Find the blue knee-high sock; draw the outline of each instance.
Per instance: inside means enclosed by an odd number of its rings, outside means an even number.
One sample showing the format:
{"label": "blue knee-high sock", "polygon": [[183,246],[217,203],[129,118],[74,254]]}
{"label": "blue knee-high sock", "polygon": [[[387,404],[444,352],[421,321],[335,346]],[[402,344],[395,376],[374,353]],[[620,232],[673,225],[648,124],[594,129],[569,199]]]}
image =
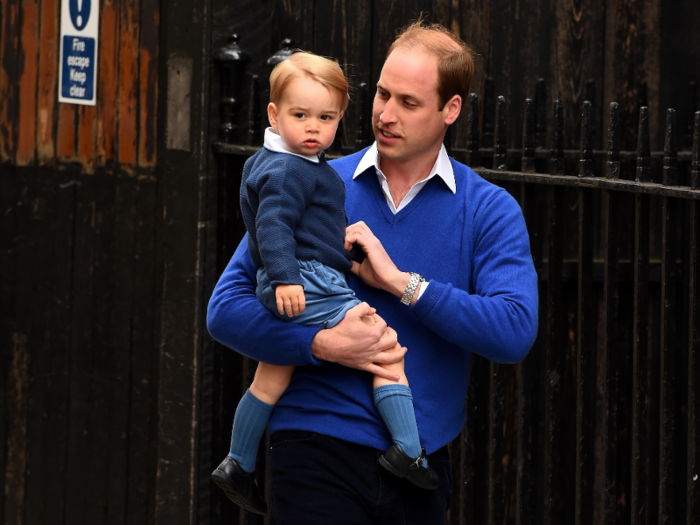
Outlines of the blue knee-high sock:
{"label": "blue knee-high sock", "polygon": [[237,407],[234,418],[229,456],[236,460],[242,469],[248,472],[254,472],[258,446],[274,406],[265,403],[255,397],[248,389]]}
{"label": "blue knee-high sock", "polygon": [[391,435],[393,442],[401,447],[404,453],[410,457],[415,458],[421,455],[421,448],[410,388],[400,384],[382,385],[374,389],[373,394],[375,405],[380,413]]}

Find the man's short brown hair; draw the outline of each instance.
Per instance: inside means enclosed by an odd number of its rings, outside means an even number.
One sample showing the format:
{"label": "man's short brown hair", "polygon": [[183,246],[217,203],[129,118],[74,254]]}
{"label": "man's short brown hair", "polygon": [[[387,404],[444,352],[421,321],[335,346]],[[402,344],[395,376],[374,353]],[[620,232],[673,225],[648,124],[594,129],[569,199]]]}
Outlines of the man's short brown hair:
{"label": "man's short brown hair", "polygon": [[421,47],[430,54],[436,56],[438,64],[437,90],[439,99],[439,111],[443,110],[444,106],[454,95],[458,95],[465,101],[469,91],[474,72],[473,52],[462,40],[440,24],[424,24],[424,20],[420,19],[402,29],[388,51],[387,57],[398,48],[406,48],[410,49]]}
{"label": "man's short brown hair", "polygon": [[340,66],[332,60],[308,52],[300,51],[276,65],[270,76],[270,102],[278,104],[290,82],[301,75],[305,75],[320,83],[332,93],[336,93],[339,97],[341,111],[345,111],[349,98],[347,81]]}

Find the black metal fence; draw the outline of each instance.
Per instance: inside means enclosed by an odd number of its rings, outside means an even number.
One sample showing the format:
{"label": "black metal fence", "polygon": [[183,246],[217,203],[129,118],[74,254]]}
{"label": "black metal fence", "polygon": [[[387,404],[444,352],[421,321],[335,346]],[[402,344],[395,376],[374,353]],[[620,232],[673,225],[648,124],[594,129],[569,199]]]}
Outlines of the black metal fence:
{"label": "black metal fence", "polygon": [[[664,151],[652,151],[647,107],[643,95],[640,99],[637,152],[622,151],[617,103],[610,103],[607,131],[595,127],[591,100],[573,109],[556,100],[548,116],[545,82],[539,81],[534,99],[525,99],[521,149],[509,149],[505,98],[495,96],[487,80],[484,104],[473,93],[465,104],[468,122],[465,149],[450,148],[454,138],[449,134],[445,143],[454,158],[470,166],[483,177],[505,187],[520,203],[528,225],[534,261],[539,274],[540,326],[538,338],[528,357],[520,365],[501,365],[476,357],[467,400],[467,421],[460,437],[450,445],[455,474],[449,524],[700,524],[699,399],[698,395],[700,331],[698,238],[700,223],[700,110],[680,127],[674,109],[667,110]],[[244,76],[246,59],[234,40],[216,55],[222,71],[220,140],[213,145],[220,167],[220,255],[225,263],[244,231],[238,212],[238,187],[242,162],[260,148],[265,93],[258,78]],[[370,144],[370,89],[362,83],[355,97],[362,114],[353,148],[335,143],[330,155],[344,155]],[[575,111],[581,115],[580,150],[565,150],[563,112]],[[240,100],[242,84],[250,82],[247,138],[239,142]],[[250,378],[251,364],[244,361],[240,373],[245,387]],[[288,42],[269,62],[271,66],[290,53]],[[227,442],[230,420],[220,424],[222,449]],[[593,149],[605,135],[608,149]],[[241,522],[252,523],[259,519],[241,514]]]}

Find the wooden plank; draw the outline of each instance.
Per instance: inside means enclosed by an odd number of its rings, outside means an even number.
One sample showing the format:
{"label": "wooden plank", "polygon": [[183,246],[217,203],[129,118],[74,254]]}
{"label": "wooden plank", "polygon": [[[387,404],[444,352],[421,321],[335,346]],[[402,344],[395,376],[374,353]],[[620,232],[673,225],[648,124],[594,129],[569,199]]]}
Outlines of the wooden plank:
{"label": "wooden plank", "polygon": [[24,206],[30,212],[24,225],[27,236],[32,241],[26,246],[18,246],[18,267],[17,282],[21,283],[22,299],[15,312],[29,327],[32,360],[30,370],[31,383],[28,393],[27,471],[25,524],[59,525],[63,523],[68,395],[68,379],[70,336],[73,208],[75,186],[71,184],[73,175],[69,172],[58,173],[46,168],[24,170],[21,177]]}
{"label": "wooden plank", "polygon": [[9,427],[7,437],[7,457],[4,474],[5,488],[4,523],[10,525],[21,525],[23,521],[25,502],[26,457],[27,407],[27,390],[29,381],[28,370],[29,363],[28,340],[28,335],[23,333],[12,333],[12,359],[10,368],[7,372],[9,376],[7,394]]}
{"label": "wooden plank", "polygon": [[516,500],[515,496],[516,472],[517,459],[515,455],[517,430],[516,429],[517,381],[514,367],[491,362],[490,367],[489,425],[488,470],[489,489],[488,496],[488,513],[487,524],[494,525],[503,523],[515,513]]}
{"label": "wooden plank", "polygon": [[21,69],[19,60],[20,8],[21,0],[2,0],[2,40],[0,44],[0,58],[1,62],[0,73],[0,161],[14,163],[18,139],[19,113],[18,109],[19,97],[19,80]]}
{"label": "wooden plank", "polygon": [[160,308],[159,272],[157,268],[158,255],[157,238],[157,185],[151,179],[137,182],[134,211],[135,219],[135,232],[132,310],[133,314],[131,347],[130,399],[134,400],[130,406],[128,445],[129,443],[126,522],[137,525],[153,523],[155,512],[153,494],[156,472],[157,416],[157,361],[158,323]]}
{"label": "wooden plank", "polygon": [[36,144],[38,165],[50,164],[55,159],[56,149],[55,125],[57,110],[59,36],[59,14],[60,2],[56,0],[42,0],[41,19],[41,50],[39,58],[39,77],[37,101],[37,137]]}
{"label": "wooden plank", "polygon": [[99,234],[103,227],[104,219],[113,213],[110,206],[101,197],[96,176],[81,176],[79,189],[76,195],[73,276],[73,297],[68,418],[68,440],[65,496],[66,500],[65,517],[66,523],[103,523],[107,515],[107,489],[109,478],[103,474],[109,471],[109,438],[108,429],[109,414],[108,393],[104,390],[113,385],[104,373],[108,360],[105,327],[106,307],[101,300],[106,292],[99,287],[107,284],[96,278],[102,273],[99,265],[105,263],[100,257]]}
{"label": "wooden plank", "polygon": [[372,7],[372,31],[371,36],[373,51],[371,58],[371,76],[369,84],[370,92],[373,96],[375,90],[374,88],[379,78],[386,54],[391,44],[395,39],[397,31],[416,20],[421,12],[429,12],[432,4],[430,0],[411,0],[400,2],[395,2],[391,0],[374,0]]}
{"label": "wooden plank", "polygon": [[120,2],[104,1],[100,11],[101,23],[100,28],[99,71],[97,79],[98,86],[97,111],[97,136],[95,152],[95,166],[112,166],[116,163],[117,149],[117,96],[119,88],[119,54],[120,48],[118,42],[120,31],[120,19],[118,13]]}
{"label": "wooden plank", "polygon": [[[315,26],[314,31],[316,52],[337,59],[343,68],[350,85],[351,100],[339,131],[342,135],[342,142],[345,147],[352,147],[356,138],[360,109],[357,105],[358,85],[363,82],[369,85],[369,91],[373,96],[375,89],[371,82],[371,63],[372,49],[370,36],[371,32],[371,0],[336,0],[332,2],[321,2],[316,5]],[[370,119],[370,114],[364,116]]]}
{"label": "wooden plank", "polygon": [[18,138],[15,162],[19,165],[27,165],[33,161],[36,153],[37,113],[38,69],[40,40],[40,21],[41,21],[39,0],[22,0],[21,16],[22,26],[20,32],[20,48],[19,52],[20,60],[19,93]]}
{"label": "wooden plank", "polygon": [[93,174],[95,169],[95,152],[97,129],[96,106],[83,106],[79,107],[78,111],[77,126],[78,135],[77,140],[77,160],[81,165],[85,173]]}
{"label": "wooden plank", "polygon": [[160,3],[156,0],[142,0],[140,20],[141,27],[139,53],[139,92],[138,96],[139,120],[138,167],[154,167],[156,163],[156,141],[157,137],[156,116],[158,108],[158,70],[159,48],[160,14]]}
{"label": "wooden plank", "polygon": [[118,162],[122,169],[131,169],[137,164],[137,146],[139,139],[139,130],[137,116],[139,85],[139,66],[138,62],[140,25],[139,20],[139,0],[123,0],[120,4],[119,68],[118,119]]}
{"label": "wooden plank", "polygon": [[[582,103],[586,97],[586,86],[589,79],[603,79],[604,25],[606,11],[605,4],[592,0],[575,3],[555,2],[554,13],[556,27],[553,32],[553,44],[550,69],[552,76],[551,99],[564,101],[564,127],[565,147],[577,147],[580,134],[580,124]],[[598,102],[593,109],[593,123],[601,122],[600,118],[602,107]],[[602,85],[598,82],[596,90],[602,89]]]}
{"label": "wooden plank", "polygon": [[[661,110],[658,105],[658,93],[660,82],[659,56],[660,36],[658,31],[660,0],[648,0],[639,3],[633,0],[610,0],[605,10],[605,60],[603,104],[606,108],[611,101],[618,101],[620,109],[620,123],[622,134],[622,150],[632,150],[635,146],[635,131],[637,127],[638,94],[641,81],[646,81],[648,102],[654,110],[650,112],[651,129],[658,129]],[[652,137],[652,148],[661,141],[662,134]]]}
{"label": "wooden plank", "polygon": [[[486,0],[468,0],[454,5],[452,15],[451,30],[467,44],[475,53],[474,62],[475,70],[470,91],[477,94],[483,113],[485,80],[491,73],[491,2]],[[462,114],[456,123],[454,147],[466,147],[467,142],[467,128],[468,112],[467,101],[463,101]]]}
{"label": "wooden plank", "polygon": [[278,50],[281,42],[287,38],[292,40],[294,48],[315,52],[314,29],[314,0],[301,0],[294,2],[290,2],[283,0],[273,0],[272,5],[272,35],[270,56]]}
{"label": "wooden plank", "polygon": [[58,110],[57,139],[57,160],[64,163],[76,160],[78,128],[78,105],[65,103],[58,103]]}

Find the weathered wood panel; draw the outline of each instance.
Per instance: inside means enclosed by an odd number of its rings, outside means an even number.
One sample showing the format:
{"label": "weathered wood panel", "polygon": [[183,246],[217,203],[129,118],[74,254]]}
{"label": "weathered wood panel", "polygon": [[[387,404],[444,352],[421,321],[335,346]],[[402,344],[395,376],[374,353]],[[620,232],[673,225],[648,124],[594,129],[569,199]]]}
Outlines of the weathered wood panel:
{"label": "weathered wood panel", "polygon": [[55,121],[57,106],[59,43],[59,24],[60,2],[56,0],[43,0],[41,11],[41,33],[40,40],[42,44],[40,53],[37,104],[38,108],[37,135],[37,162],[41,165],[49,164],[54,160],[56,152],[56,134]]}
{"label": "weathered wood panel", "polygon": [[2,41],[0,41],[0,58],[1,62],[0,73],[0,162],[14,162],[15,158],[17,139],[19,91],[18,79],[20,74],[19,53],[19,34],[17,29],[20,18],[20,0],[3,0],[1,5],[2,9]]}

